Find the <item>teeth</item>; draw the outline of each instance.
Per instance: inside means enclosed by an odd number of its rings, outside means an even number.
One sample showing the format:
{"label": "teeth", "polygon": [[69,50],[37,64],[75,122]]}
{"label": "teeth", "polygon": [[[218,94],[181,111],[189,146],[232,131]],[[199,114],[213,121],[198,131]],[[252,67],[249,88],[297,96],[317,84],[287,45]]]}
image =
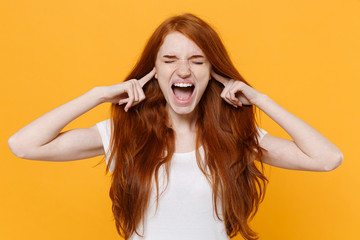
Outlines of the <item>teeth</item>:
{"label": "teeth", "polygon": [[173,85],[177,87],[191,87],[194,85],[190,83],[174,83]]}

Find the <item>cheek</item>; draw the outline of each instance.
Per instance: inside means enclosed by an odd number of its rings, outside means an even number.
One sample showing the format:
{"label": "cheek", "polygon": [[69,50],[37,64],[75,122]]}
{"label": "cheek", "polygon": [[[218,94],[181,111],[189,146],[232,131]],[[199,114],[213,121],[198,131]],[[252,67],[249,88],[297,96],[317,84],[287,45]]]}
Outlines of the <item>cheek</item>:
{"label": "cheek", "polygon": [[199,93],[202,95],[206,88],[211,78],[211,68],[207,66],[201,69],[197,69],[199,70],[196,72],[196,77],[199,82]]}
{"label": "cheek", "polygon": [[166,90],[168,86],[168,82],[169,82],[166,71],[164,71],[164,68],[157,66],[155,66],[156,72],[155,77],[157,80],[161,90],[163,93],[167,91]]}
{"label": "cheek", "polygon": [[211,75],[210,73],[211,69],[209,68],[204,68],[200,69],[197,69],[193,71],[199,81],[207,81],[211,79]]}
{"label": "cheek", "polygon": [[168,76],[171,72],[171,70],[168,66],[161,64],[157,64],[156,66],[155,64],[156,75],[155,73],[157,80],[158,78],[159,77],[164,77]]}

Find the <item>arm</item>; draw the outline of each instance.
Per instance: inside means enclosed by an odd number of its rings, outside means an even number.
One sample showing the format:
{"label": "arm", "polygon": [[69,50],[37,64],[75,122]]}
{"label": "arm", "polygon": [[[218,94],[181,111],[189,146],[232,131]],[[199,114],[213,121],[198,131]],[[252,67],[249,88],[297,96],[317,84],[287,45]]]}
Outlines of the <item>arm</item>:
{"label": "arm", "polygon": [[48,112],[21,129],[8,139],[8,143],[10,150],[18,157],[26,159],[52,161],[67,161],[88,158],[104,154],[101,137],[95,125],[89,128],[74,129],[66,132],[60,132],[63,128],[73,120],[100,104],[105,102],[109,102],[122,104],[126,103],[125,112],[131,107],[144,100],[145,96],[142,87],[155,75],[155,70],[152,71],[139,80],[134,79],[110,86],[96,87],[77,98]]}
{"label": "arm", "polygon": [[305,122],[280,106],[266,95],[261,95],[256,102],[255,105],[259,108],[278,124],[292,137],[293,141],[276,137],[269,134],[266,134],[260,144],[260,146],[267,150],[263,152],[263,162],[274,166],[288,169],[310,171],[331,171],[338,167],[343,162],[343,154],[337,147],[315,129]]}
{"label": "arm", "polygon": [[266,133],[259,145],[268,151],[263,151],[263,162],[277,167],[296,170],[313,171],[330,171],[338,167],[343,162],[343,153],[333,144],[315,129],[299,118],[287,111],[276,103],[266,95],[259,92],[245,83],[241,81],[226,78],[212,71],[212,76],[218,81],[222,83],[225,87],[221,95],[224,100],[235,107],[252,104],[256,106],[264,112],[279,125],[292,137],[293,141],[276,137]]}
{"label": "arm", "polygon": [[101,139],[95,125],[87,129],[75,129],[65,132],[59,133],[65,126],[75,119],[103,102],[101,87],[96,87],[77,98],[54,109],[35,120],[21,129],[8,139],[8,143],[10,150],[18,157],[26,159],[54,161],[66,161],[87,158],[103,154],[102,144]]}

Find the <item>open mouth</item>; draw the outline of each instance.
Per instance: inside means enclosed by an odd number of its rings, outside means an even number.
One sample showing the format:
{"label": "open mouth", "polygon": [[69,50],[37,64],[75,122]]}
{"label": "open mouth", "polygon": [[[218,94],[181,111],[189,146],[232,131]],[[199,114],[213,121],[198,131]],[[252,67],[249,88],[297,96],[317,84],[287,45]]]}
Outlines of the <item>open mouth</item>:
{"label": "open mouth", "polygon": [[174,83],[171,87],[176,100],[183,103],[183,102],[187,102],[191,100],[195,87],[192,83]]}

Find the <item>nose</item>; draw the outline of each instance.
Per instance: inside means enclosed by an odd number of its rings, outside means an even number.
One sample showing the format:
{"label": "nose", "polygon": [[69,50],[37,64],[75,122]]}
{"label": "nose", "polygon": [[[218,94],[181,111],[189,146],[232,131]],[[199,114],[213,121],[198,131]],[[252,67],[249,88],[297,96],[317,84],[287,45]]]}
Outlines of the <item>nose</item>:
{"label": "nose", "polygon": [[176,71],[179,76],[180,77],[185,78],[189,76],[190,74],[191,76],[191,71],[189,61],[184,59],[181,59],[180,61],[179,59],[176,67]]}

